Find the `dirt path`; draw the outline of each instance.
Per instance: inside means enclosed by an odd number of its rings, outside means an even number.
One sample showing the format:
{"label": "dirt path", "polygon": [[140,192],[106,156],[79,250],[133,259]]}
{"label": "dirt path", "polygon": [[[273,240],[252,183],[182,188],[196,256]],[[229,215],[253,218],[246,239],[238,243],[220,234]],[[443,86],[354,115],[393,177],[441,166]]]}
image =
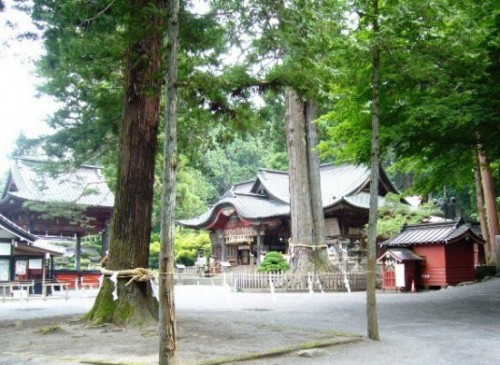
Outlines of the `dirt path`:
{"label": "dirt path", "polygon": [[[156,325],[137,329],[127,329],[115,326],[106,326],[95,328],[90,328],[78,321],[78,316],[67,316],[0,323],[0,335],[5,345],[0,354],[0,364],[153,364],[157,363],[158,335]],[[246,322],[233,322],[218,326],[215,322],[198,318],[180,317],[177,322],[180,359],[181,364],[224,363],[232,363],[231,358],[252,357],[273,353],[284,353],[309,347],[317,347],[350,341],[359,339],[348,337],[336,337],[330,332],[309,332],[288,327],[260,325]]]}
{"label": "dirt path", "polygon": [[[246,293],[232,292],[217,286],[176,287],[176,303],[179,356],[181,364],[235,364],[235,358],[248,358],[244,365],[324,365],[381,364],[394,365],[407,364],[416,365],[439,364],[468,365],[473,364],[498,365],[500,357],[500,278],[481,283],[432,292],[401,294],[379,293],[377,300],[381,341],[371,341],[351,335],[343,336],[331,331],[341,331],[364,335],[366,331],[366,293],[282,293],[275,296],[268,293]],[[84,364],[157,364],[158,338],[156,326],[137,329],[127,329],[111,326],[88,328],[77,320],[91,305],[91,299],[75,298],[67,300],[0,303],[0,365],[41,364],[45,365]],[[325,346],[333,343],[354,340],[358,342],[340,346]],[[258,359],[254,354],[280,354],[276,357]],[[309,352],[298,352],[305,348],[315,348]],[[55,313],[67,315],[54,317]]]}

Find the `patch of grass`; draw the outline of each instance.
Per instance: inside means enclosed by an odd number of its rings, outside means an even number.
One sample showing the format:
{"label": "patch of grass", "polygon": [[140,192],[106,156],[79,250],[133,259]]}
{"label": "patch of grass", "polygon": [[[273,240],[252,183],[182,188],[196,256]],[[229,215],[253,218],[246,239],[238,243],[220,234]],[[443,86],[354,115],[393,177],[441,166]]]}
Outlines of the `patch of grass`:
{"label": "patch of grass", "polygon": [[217,358],[212,359],[196,363],[196,365],[216,365],[229,364],[237,362],[247,361],[260,359],[279,356],[302,350],[307,350],[332,346],[356,342],[361,340],[361,337],[340,337],[331,339],[314,341],[270,350],[265,352],[257,353],[252,353],[243,355]]}
{"label": "patch of grass", "polygon": [[90,360],[84,360],[80,361],[81,364],[96,365],[145,365],[147,364],[139,363],[122,363],[110,362],[95,360],[96,361]]}
{"label": "patch of grass", "polygon": [[58,325],[49,325],[51,326],[47,326],[39,328],[37,331],[38,334],[45,335],[55,333],[64,332],[64,329]]}

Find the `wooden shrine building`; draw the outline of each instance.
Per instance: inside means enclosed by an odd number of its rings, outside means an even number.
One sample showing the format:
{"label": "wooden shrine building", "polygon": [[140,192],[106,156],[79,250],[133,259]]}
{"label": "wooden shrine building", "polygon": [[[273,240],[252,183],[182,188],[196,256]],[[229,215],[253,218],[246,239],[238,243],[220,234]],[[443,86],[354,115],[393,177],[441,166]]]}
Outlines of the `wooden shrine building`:
{"label": "wooden shrine building", "polygon": [[76,238],[77,244],[76,252],[79,252],[78,243],[80,238],[87,235],[107,234],[107,227],[112,217],[114,202],[114,197],[105,181],[100,167],[86,165],[67,171],[59,171],[55,172],[47,169],[48,162],[32,158],[14,158],[10,167],[5,188],[0,198],[0,213],[19,227],[38,237],[52,238],[71,237]]}
{"label": "wooden shrine building", "polygon": [[[203,229],[211,231],[212,254],[216,262],[228,262],[233,265],[248,264],[253,256],[258,264],[262,251],[279,251],[287,254],[290,235],[290,201],[288,172],[265,169],[259,169],[255,179],[235,185],[227,192],[205,213],[192,219],[179,221],[181,225],[196,229]],[[365,166],[324,164],[320,167],[322,202],[325,220],[327,244],[339,250],[347,250],[358,244],[365,247],[363,230],[368,221],[370,178],[369,169]],[[379,188],[380,203],[383,204],[384,196],[389,192],[398,193],[385,173],[381,169]]]}
{"label": "wooden shrine building", "polygon": [[28,232],[0,214],[0,282],[35,280],[41,280],[45,270],[46,276],[50,276],[50,271],[53,267],[53,256],[62,256],[64,249],[54,245]]}
{"label": "wooden shrine building", "polygon": [[401,264],[402,285],[407,289],[413,280],[416,287],[444,287],[475,280],[476,272],[476,266],[485,264],[484,240],[476,234],[471,227],[461,221],[447,221],[439,223],[429,223],[404,226],[400,233],[394,237],[382,243],[381,247],[385,252],[377,259],[382,264],[384,289],[396,289],[395,273],[397,264]]}

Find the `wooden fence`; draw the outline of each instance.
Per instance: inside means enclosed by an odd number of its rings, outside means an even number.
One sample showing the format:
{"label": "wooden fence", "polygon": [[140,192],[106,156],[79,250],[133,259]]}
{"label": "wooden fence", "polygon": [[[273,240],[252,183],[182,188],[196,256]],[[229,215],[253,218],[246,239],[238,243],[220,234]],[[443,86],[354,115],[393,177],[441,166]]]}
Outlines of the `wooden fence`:
{"label": "wooden fence", "polygon": [[350,272],[345,275],[342,273],[326,273],[314,274],[296,275],[289,273],[284,273],[278,272],[274,273],[256,272],[235,272],[228,274],[226,279],[231,286],[242,289],[270,290],[283,291],[304,291],[308,290],[317,291],[357,291],[366,290],[366,275],[364,271],[362,272]]}

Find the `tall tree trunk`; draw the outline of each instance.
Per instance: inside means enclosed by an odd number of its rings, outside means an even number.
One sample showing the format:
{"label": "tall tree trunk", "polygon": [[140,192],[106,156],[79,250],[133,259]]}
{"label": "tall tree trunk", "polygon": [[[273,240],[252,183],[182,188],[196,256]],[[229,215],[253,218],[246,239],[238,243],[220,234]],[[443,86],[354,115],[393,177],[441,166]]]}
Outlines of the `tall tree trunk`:
{"label": "tall tree trunk", "polygon": [[378,0],[372,0],[373,12],[373,23],[372,23],[375,40],[373,48],[372,65],[373,72],[372,77],[372,132],[371,155],[370,194],[369,222],[368,227],[367,262],[367,317],[368,337],[373,340],[380,340],[378,327],[376,298],[376,250],[377,228],[378,206],[379,161],[379,155],[380,145],[379,134],[380,116],[381,112],[380,108],[381,74],[381,55],[379,40],[379,28],[378,19],[379,13]]}
{"label": "tall tree trunk", "polygon": [[307,141],[308,163],[308,171],[310,188],[310,194],[313,226],[312,231],[312,241],[317,247],[314,251],[314,257],[315,269],[321,271],[327,271],[331,267],[326,246],[326,239],[325,224],[322,195],[321,192],[321,180],[319,155],[317,150],[318,140],[317,126],[314,122],[317,118],[316,105],[315,101],[307,101],[305,104],[305,114]]}
{"label": "tall tree trunk", "polygon": [[[129,37],[125,75],[124,111],[120,139],[119,168],[114,210],[108,269],[117,271],[140,267],[148,268],[155,161],[160,113],[162,45],[161,14],[150,9],[161,7],[162,0],[131,0],[129,4],[130,19],[127,30]],[[101,289],[93,307],[87,318],[95,324],[108,322],[141,324],[158,318],[158,307],[148,282],[125,284],[129,279],[118,279],[118,299],[113,301],[112,294],[114,285],[107,279]]]}
{"label": "tall tree trunk", "polygon": [[483,190],[487,217],[487,221],[489,233],[490,259],[489,263],[495,265],[496,263],[496,235],[500,234],[499,227],[498,216],[495,199],[496,197],[495,188],[487,155],[486,154],[481,145],[478,145],[478,156]]}
{"label": "tall tree trunk", "polygon": [[315,109],[313,104],[303,102],[297,92],[289,87],[285,92],[286,104],[286,118],[287,141],[289,157],[289,172],[290,210],[292,239],[291,244],[291,265],[294,273],[302,274],[328,268],[328,258],[326,252],[324,233],[324,218],[322,204],[319,173],[319,161],[314,147],[317,140],[315,127],[312,122],[315,117]]}
{"label": "tall tree trunk", "polygon": [[476,153],[474,160],[476,165],[474,170],[475,174],[476,196],[477,208],[479,216],[480,225],[481,231],[483,238],[486,242],[485,249],[486,262],[488,262],[490,257],[490,241],[486,213],[485,209],[484,194],[482,186],[481,175],[480,170],[479,157]]}
{"label": "tall tree trunk", "polygon": [[168,43],[168,67],[166,80],[167,92],[167,98],[164,149],[163,180],[162,203],[161,236],[159,302],[160,306],[159,318],[159,365],[173,365],[177,364],[176,318],[174,294],[174,261],[175,225],[176,180],[177,166],[177,89],[179,42],[179,0],[169,0]]}
{"label": "tall tree trunk", "polygon": [[305,104],[305,115],[307,143],[309,185],[310,195],[313,228],[312,231],[312,242],[318,245],[325,244],[326,239],[325,234],[325,226],[321,190],[320,162],[316,147],[318,143],[317,128],[313,121],[317,118],[316,105],[313,101],[307,101]]}

